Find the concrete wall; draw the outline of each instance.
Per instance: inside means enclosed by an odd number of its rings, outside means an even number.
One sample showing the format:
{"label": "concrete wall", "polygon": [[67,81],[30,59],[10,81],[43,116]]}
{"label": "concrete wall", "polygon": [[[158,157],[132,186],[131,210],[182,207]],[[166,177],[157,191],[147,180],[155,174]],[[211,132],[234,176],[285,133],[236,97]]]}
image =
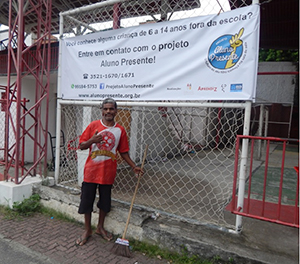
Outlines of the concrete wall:
{"label": "concrete wall", "polygon": [[[258,75],[257,85],[256,100],[257,103],[269,103],[267,102],[274,103],[293,103],[294,95],[296,87],[296,75]],[[296,65],[290,62],[260,62],[258,72],[296,72]]]}
{"label": "concrete wall", "polygon": [[[184,247],[191,255],[198,255],[206,259],[218,257],[231,263],[230,259],[234,260],[234,263],[253,264],[280,264],[284,263],[297,264],[298,248],[297,243],[298,233],[296,229],[281,226],[271,223],[249,219],[245,219],[243,232],[240,234],[236,234],[225,228],[192,222],[164,214],[160,214],[156,219],[152,217],[153,211],[149,211],[144,208],[134,207],[132,211],[128,228],[125,237],[143,241],[181,254]],[[34,191],[41,196],[43,205],[65,214],[74,219],[82,223],[84,216],[77,213],[80,197],[79,192],[75,193],[70,190],[63,189],[56,186],[50,187],[42,185]],[[111,210],[108,214],[105,221],[105,229],[122,238],[129,209],[129,204],[125,204],[113,201]],[[96,207],[92,216],[92,225],[96,226],[98,218]],[[284,241],[283,246],[278,246]]]}
{"label": "concrete wall", "polygon": [[32,189],[40,189],[40,187],[42,183],[42,179],[39,177],[26,177],[22,183],[17,185],[13,182],[0,181],[0,204],[12,208],[15,202],[21,202],[25,199],[29,198],[33,193],[35,191]]}

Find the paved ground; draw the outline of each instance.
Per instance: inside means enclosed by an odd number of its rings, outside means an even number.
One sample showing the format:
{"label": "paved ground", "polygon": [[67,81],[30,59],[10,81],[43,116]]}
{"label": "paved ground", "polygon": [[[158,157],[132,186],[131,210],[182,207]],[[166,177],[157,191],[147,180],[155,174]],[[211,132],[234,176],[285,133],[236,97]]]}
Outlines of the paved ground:
{"label": "paved ground", "polygon": [[[122,257],[111,253],[111,249],[115,243],[115,238],[112,242],[107,242],[97,235],[93,235],[86,245],[79,247],[75,245],[76,239],[82,234],[83,228],[82,224],[73,223],[60,220],[41,214],[37,214],[31,217],[27,217],[20,219],[7,219],[0,215],[0,264],[13,264],[17,263],[28,264],[80,264],[84,263],[95,264],[157,264],[170,263],[166,260],[161,260],[157,258],[152,259],[138,252],[134,252],[131,258]],[[270,223],[248,218],[244,221],[244,230],[241,236],[235,236],[222,232],[214,231],[208,228],[204,229],[200,227],[192,229],[186,224],[180,227],[180,233],[185,235],[185,239],[179,236],[179,233],[173,234],[183,244],[187,244],[187,238],[189,237],[191,241],[189,245],[197,248],[198,252],[205,250],[205,242],[210,243],[215,242],[208,248],[218,256],[216,249],[221,248],[230,252],[235,253],[241,257],[236,260],[235,264],[260,264],[264,263],[279,264],[295,264],[299,263],[299,229]],[[169,228],[166,226],[160,230],[166,238],[172,236],[175,226],[169,223]],[[150,225],[162,226],[162,223],[153,220]],[[197,238],[201,237],[202,243],[197,243]],[[153,233],[154,236],[158,234]]]}
{"label": "paved ground", "polygon": [[86,245],[79,247],[75,245],[75,241],[82,232],[83,228],[81,225],[67,222],[51,218],[37,213],[35,216],[23,218],[23,220],[9,220],[0,215],[0,264],[13,264],[17,263],[28,264],[42,264],[46,263],[57,264],[80,264],[84,263],[95,264],[93,263],[102,264],[154,264],[167,263],[167,261],[149,258],[140,253],[133,253],[133,257],[129,258],[118,256],[110,252],[115,240],[111,242],[107,242],[97,235],[92,236]]}
{"label": "paved ground", "polygon": [[[167,263],[167,260],[151,259],[139,253],[134,253],[132,258],[126,258],[114,255],[110,251],[115,242],[106,242],[100,237],[94,235],[90,240],[87,245],[80,247],[75,247],[75,240],[82,234],[83,226],[78,224],[65,222],[39,214],[23,220],[9,220],[5,219],[0,214],[0,264],[13,264],[18,263],[27,264],[57,263],[62,264],[66,263],[75,264],[79,263],[122,264],[156,264]],[[237,264],[253,263],[284,264],[295,264],[299,263],[299,229],[253,219],[249,218],[243,218],[244,227],[241,236],[235,236],[212,229],[205,229],[201,227],[187,225],[187,223],[180,223],[183,225],[177,227],[178,222],[172,225],[170,220],[166,222],[163,218],[156,221],[149,222],[147,227],[151,232],[156,231],[158,232],[152,235],[171,236],[170,242],[175,238],[178,243],[185,244],[188,240],[189,245],[193,245],[199,252],[204,250],[204,245],[210,245],[209,250],[213,250],[220,249],[235,253],[246,258],[248,257],[259,261],[245,262],[243,261]],[[287,163],[291,162],[291,172],[295,173],[292,169],[295,163],[293,158],[288,158]],[[273,161],[277,164],[280,164],[280,155],[278,155],[278,161]],[[228,217],[232,218],[236,217],[228,213]],[[289,201],[289,192],[286,196]],[[290,186],[294,186],[294,181]]]}

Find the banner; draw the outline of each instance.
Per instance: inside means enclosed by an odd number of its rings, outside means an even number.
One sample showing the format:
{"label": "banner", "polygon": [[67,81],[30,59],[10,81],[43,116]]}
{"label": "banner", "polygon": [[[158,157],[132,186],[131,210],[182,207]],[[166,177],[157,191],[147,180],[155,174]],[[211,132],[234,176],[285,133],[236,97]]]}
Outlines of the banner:
{"label": "banner", "polygon": [[255,96],[257,75],[259,40],[259,21],[260,17],[258,5],[252,5],[216,15],[212,15],[165,22],[146,24],[134,27],[105,31],[62,40],[61,84],[59,97],[63,99],[100,100],[107,97],[111,97],[117,100],[210,100],[254,100]]}

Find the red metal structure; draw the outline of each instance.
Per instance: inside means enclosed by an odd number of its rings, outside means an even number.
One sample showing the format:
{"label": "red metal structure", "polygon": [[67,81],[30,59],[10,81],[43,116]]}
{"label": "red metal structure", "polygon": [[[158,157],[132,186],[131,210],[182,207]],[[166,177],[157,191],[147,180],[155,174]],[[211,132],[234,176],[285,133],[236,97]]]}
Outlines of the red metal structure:
{"label": "red metal structure", "polygon": [[[284,139],[271,137],[259,137],[238,135],[236,145],[235,166],[232,201],[229,207],[232,213],[239,215],[272,222],[285,225],[299,228],[299,164],[294,164],[293,168],[287,168],[285,164],[287,160],[287,143],[291,143],[293,141],[298,143],[295,148],[299,147],[299,140]],[[237,206],[237,193],[244,190],[238,190],[238,172],[240,156],[239,155],[240,144],[241,140],[250,140],[249,173],[246,185],[246,189],[244,195],[244,204],[243,208]],[[254,167],[254,144],[259,141],[264,141],[266,144],[265,157],[261,173],[255,172]],[[274,170],[274,163],[270,166],[270,143],[274,142],[283,148],[279,152],[280,163],[275,164],[276,168]],[[283,190],[288,190],[290,192],[289,199],[284,199]],[[271,182],[270,177],[277,177],[276,181]],[[289,175],[287,174],[287,170],[293,172]],[[287,188],[287,182],[291,182]],[[299,157],[295,162],[299,162]],[[269,172],[272,169],[273,167],[273,171]]]}
{"label": "red metal structure", "polygon": [[[49,97],[49,73],[57,67],[57,57],[51,55],[54,48],[57,52],[57,46],[51,45],[51,31],[58,34],[59,23],[58,16],[60,12],[80,7],[85,5],[103,1],[95,0],[77,0],[69,1],[49,0],[45,1],[39,0],[21,0],[15,1],[0,1],[0,23],[9,26],[9,37],[6,51],[0,39],[0,47],[3,52],[0,57],[0,73],[7,73],[6,99],[1,98],[6,109],[4,159],[5,166],[4,175],[5,180],[11,179],[18,184],[29,174],[36,174],[38,166],[40,175],[46,169],[47,153],[48,111]],[[267,1],[262,9],[260,48],[299,48],[299,17],[297,12],[299,8],[299,0],[282,0],[278,1]],[[126,5],[115,2],[113,12],[113,29],[119,28],[122,15],[127,17],[145,14],[136,12],[139,8],[139,0],[134,4]],[[35,80],[35,86],[31,89],[35,97],[34,102],[26,102],[27,108],[22,100],[22,80],[29,75]],[[19,180],[19,166],[22,162],[22,158],[27,151],[24,141],[32,143],[33,149],[33,164],[31,168],[27,168],[25,174]],[[163,1],[146,1],[148,10],[154,13],[160,11]],[[229,0],[232,10],[252,3],[252,1]],[[30,32],[36,33],[36,41],[30,46],[25,46],[24,37]],[[186,0],[184,6],[179,7],[183,9],[200,6],[200,1],[192,0]],[[99,22],[111,20],[111,14],[104,12],[99,18]],[[180,6],[180,1],[168,0],[170,6]],[[11,114],[15,103],[16,105],[16,115]],[[10,81],[16,75],[16,82]],[[7,71],[3,71],[3,66],[7,67]],[[16,168],[11,176],[12,168]],[[53,64],[52,57],[56,60]],[[21,170],[25,170],[24,165]]]}
{"label": "red metal structure", "polygon": [[[9,1],[9,35],[7,49],[8,54],[7,69],[6,105],[5,116],[5,145],[4,160],[5,164],[4,177],[5,180],[12,180],[17,184],[21,183],[27,175],[40,173],[41,175],[47,168],[47,142],[49,93],[51,48],[50,50],[52,1],[44,1],[40,0],[32,1],[26,1],[26,6],[23,0],[17,2]],[[30,102],[30,106],[28,109],[25,104],[26,100],[22,102],[22,80],[26,75],[31,75],[35,81],[35,87],[31,88],[34,95],[34,102]],[[36,34],[36,41],[30,46],[24,45],[25,27],[26,17],[35,18],[35,22],[30,30]],[[28,154],[24,144],[24,139],[32,142],[33,148],[33,165],[29,168],[25,169],[22,163],[24,157],[24,153]],[[12,74],[12,69],[15,69],[16,81],[11,84]],[[16,113],[14,117],[12,114],[12,106],[14,101],[16,104]],[[28,56],[33,59],[31,65],[28,64]],[[13,176],[9,174],[11,168],[15,168]],[[17,40],[17,49],[15,49],[14,41]],[[18,177],[21,171],[23,177]],[[39,166],[39,172],[36,171]],[[9,141],[14,138],[13,142]],[[18,170],[21,166],[22,170]]]}

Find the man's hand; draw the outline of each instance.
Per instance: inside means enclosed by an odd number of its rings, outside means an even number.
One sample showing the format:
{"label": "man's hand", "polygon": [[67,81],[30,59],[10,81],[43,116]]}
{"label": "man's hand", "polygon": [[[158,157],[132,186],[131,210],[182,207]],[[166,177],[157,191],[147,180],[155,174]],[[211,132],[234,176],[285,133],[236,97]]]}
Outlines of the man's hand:
{"label": "man's hand", "polygon": [[145,173],[144,172],[140,167],[135,165],[135,164],[131,159],[128,153],[129,152],[124,152],[126,153],[120,153],[121,157],[125,160],[130,167],[132,167],[133,171],[134,171],[135,175],[139,176],[140,174],[141,176]]}
{"label": "man's hand", "polygon": [[140,167],[136,166],[133,170],[136,175],[141,175],[141,177],[144,173],[144,172]]}
{"label": "man's hand", "polygon": [[79,148],[82,150],[87,149],[94,143],[100,143],[103,139],[102,135],[100,133],[98,136],[98,130],[96,130],[95,134],[88,140],[84,142],[82,142],[80,143]]}
{"label": "man's hand", "polygon": [[98,130],[96,130],[95,134],[92,136],[91,141],[93,143],[99,143],[103,140],[103,136],[100,134],[98,134]]}

